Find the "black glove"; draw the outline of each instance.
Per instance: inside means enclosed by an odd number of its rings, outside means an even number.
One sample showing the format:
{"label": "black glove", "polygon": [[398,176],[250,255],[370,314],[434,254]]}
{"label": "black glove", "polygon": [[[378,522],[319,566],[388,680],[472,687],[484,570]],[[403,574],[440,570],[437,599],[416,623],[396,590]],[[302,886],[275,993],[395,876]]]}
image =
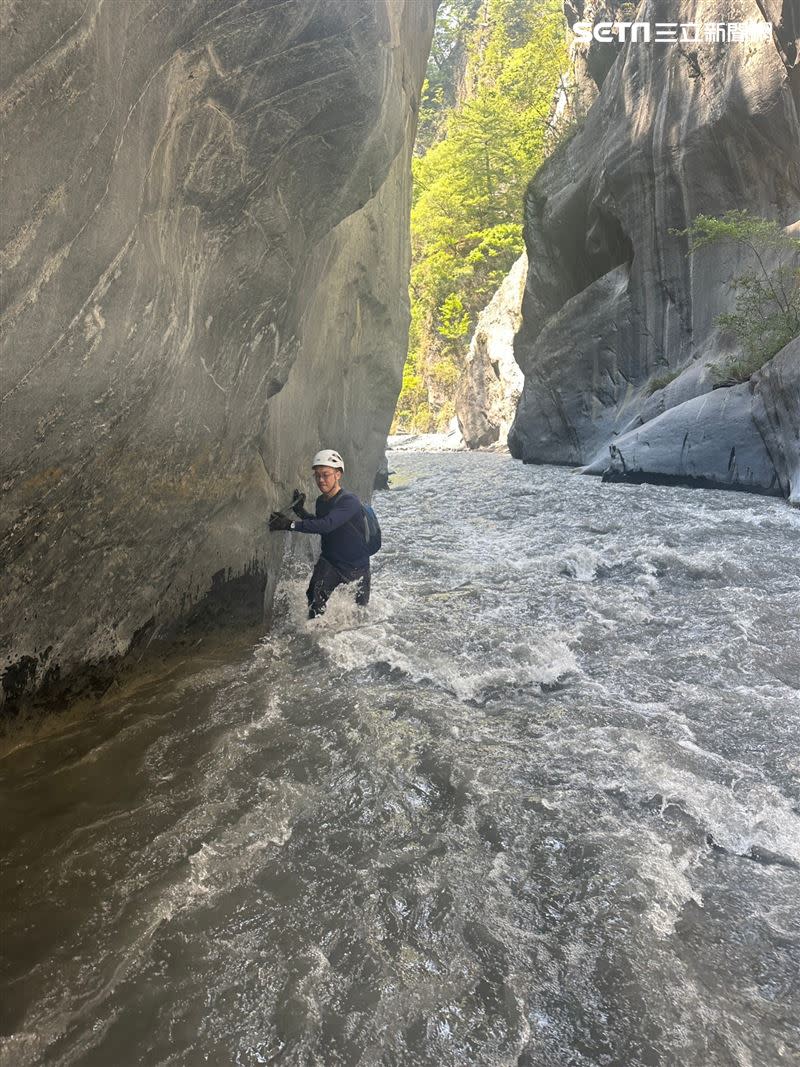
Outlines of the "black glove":
{"label": "black glove", "polygon": [[292,520],[288,517],[279,512],[273,512],[270,517],[268,524],[269,530],[273,532],[281,531],[290,529]]}
{"label": "black glove", "polygon": [[305,494],[295,488],[290,507],[295,514],[301,518],[305,517],[306,514],[304,506],[306,498]]}

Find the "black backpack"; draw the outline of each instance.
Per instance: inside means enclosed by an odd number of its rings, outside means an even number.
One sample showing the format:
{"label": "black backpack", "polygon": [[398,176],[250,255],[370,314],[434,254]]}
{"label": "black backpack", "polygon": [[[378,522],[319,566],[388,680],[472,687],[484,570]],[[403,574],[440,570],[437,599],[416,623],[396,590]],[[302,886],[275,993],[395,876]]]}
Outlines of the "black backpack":
{"label": "black backpack", "polygon": [[374,510],[370,505],[361,503],[361,520],[355,519],[349,521],[364,539],[368,556],[372,556],[381,548],[382,536],[378,519]]}
{"label": "black backpack", "polygon": [[362,513],[365,531],[365,536],[367,551],[370,556],[374,555],[381,547],[382,543],[382,537],[381,530],[377,516],[373,508],[367,504],[362,504]]}

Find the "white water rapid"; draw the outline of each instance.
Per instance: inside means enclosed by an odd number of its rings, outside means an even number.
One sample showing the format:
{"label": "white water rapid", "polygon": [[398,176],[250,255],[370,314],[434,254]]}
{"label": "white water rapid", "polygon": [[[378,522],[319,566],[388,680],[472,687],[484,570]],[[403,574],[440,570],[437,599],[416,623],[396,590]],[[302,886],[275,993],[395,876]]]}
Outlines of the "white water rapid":
{"label": "white water rapid", "polygon": [[372,603],[363,615],[338,591],[325,618],[304,619],[305,561],[295,559],[279,594],[274,634],[253,649],[205,652],[86,711],[68,714],[12,739],[0,764],[4,976],[0,1062],[3,1066],[160,1067],[267,1064],[344,1067],[777,1067],[800,1062],[800,514],[776,499],[672,488],[608,485],[558,469],[522,466],[499,454],[390,454],[394,488],[375,497],[386,548],[375,558]]}

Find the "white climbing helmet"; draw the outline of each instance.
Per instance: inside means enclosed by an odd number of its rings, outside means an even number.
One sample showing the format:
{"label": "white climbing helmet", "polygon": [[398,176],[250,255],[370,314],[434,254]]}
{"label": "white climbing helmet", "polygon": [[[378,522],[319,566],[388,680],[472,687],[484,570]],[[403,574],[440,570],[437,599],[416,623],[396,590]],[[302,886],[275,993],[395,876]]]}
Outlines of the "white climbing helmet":
{"label": "white climbing helmet", "polygon": [[312,467],[322,466],[326,466],[344,471],[344,463],[339,453],[334,450],[328,449],[321,449],[314,457],[312,461]]}

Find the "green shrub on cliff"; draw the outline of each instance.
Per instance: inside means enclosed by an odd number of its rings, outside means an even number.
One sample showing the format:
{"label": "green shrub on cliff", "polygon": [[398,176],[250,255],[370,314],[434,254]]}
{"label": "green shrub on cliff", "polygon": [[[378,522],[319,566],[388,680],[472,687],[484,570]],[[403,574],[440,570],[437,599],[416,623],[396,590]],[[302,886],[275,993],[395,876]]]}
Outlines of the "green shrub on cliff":
{"label": "green shrub on cliff", "polygon": [[687,230],[673,232],[690,239],[689,255],[708,245],[724,242],[737,244],[748,250],[756,267],[752,272],[736,276],[729,284],[735,296],[734,309],[716,318],[718,325],[730,331],[742,345],[744,356],[722,365],[712,365],[718,385],[731,385],[746,381],[800,332],[800,241],[787,235],[776,222],[755,216],[744,210],[732,210],[718,218],[698,215]]}
{"label": "green shrub on cliff", "polygon": [[681,370],[674,370],[656,378],[651,381],[645,391],[646,395],[650,396],[656,392],[664,388],[679,377]]}
{"label": "green shrub on cliff", "polygon": [[[522,251],[522,196],[528,181],[542,161],[551,142],[550,116],[559,79],[567,64],[565,24],[560,0],[482,0],[458,0],[440,6],[436,59],[431,62],[422,103],[423,153],[415,156],[412,219],[411,323],[408,362],[395,419],[395,429],[420,431],[442,429],[453,412],[453,398],[475,318]],[[453,57],[463,43],[465,59],[462,76],[443,75],[444,57]],[[456,104],[447,110],[444,102],[455,92]],[[421,397],[421,386],[427,391],[427,402]]]}

